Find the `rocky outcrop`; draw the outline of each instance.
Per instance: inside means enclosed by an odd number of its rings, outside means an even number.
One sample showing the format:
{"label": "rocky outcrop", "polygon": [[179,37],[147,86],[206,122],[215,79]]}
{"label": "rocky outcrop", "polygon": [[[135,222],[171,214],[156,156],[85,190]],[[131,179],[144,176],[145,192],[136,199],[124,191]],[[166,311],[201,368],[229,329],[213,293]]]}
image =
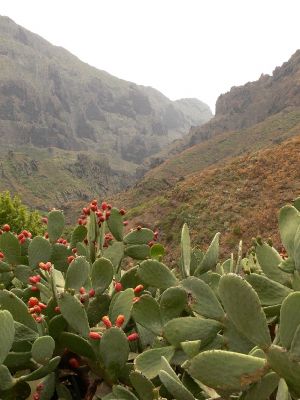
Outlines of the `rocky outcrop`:
{"label": "rocky outcrop", "polygon": [[242,86],[234,87],[227,93],[220,95],[216,103],[216,112],[215,117],[201,127],[193,127],[184,141],[184,148],[195,144],[221,133],[228,131],[238,130],[249,127],[285,109],[289,109],[300,106],[300,50],[297,50],[295,54],[286,62],[280,67],[276,67],[272,75],[261,75],[260,79],[254,82],[250,82]]}

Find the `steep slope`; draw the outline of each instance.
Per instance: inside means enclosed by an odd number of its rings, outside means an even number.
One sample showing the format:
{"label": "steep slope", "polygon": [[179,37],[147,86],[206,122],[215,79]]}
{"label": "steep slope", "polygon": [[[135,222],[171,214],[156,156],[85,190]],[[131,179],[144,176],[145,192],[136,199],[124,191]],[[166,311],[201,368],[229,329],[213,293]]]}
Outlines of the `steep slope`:
{"label": "steep slope", "polygon": [[181,137],[189,130],[190,126],[207,121],[212,115],[207,105],[193,100],[190,108],[188,102],[173,102],[156,90],[119,79],[82,62],[64,49],[54,46],[43,39],[19,26],[5,16],[0,19],[0,144],[31,145],[43,148],[49,146],[70,150],[90,150],[108,154],[116,159],[121,159],[139,164],[148,156],[157,152],[173,140]]}
{"label": "steep slope", "polygon": [[211,166],[221,165],[231,158],[269,147],[282,142],[288,138],[299,135],[300,129],[300,108],[293,108],[282,111],[251,127],[236,131],[223,133],[212,138],[197,144],[172,157],[151,170],[131,189],[120,196],[135,206],[161,195],[164,190],[168,190],[191,174],[199,172]]}
{"label": "steep slope", "polygon": [[159,154],[158,157],[152,160],[153,165],[160,163],[164,160],[178,154],[185,149],[226,132],[241,131],[263,121],[268,118],[283,111],[300,107],[300,50],[297,50],[288,61],[281,66],[275,68],[272,75],[262,74],[259,80],[237,87],[232,87],[229,92],[219,96],[216,103],[216,112],[214,117],[207,123],[197,127],[197,126],[192,127],[188,135],[181,139],[177,140]]}
{"label": "steep slope", "polygon": [[[180,230],[184,221],[189,224],[193,241],[197,245],[207,245],[218,230],[222,233],[222,247],[226,255],[235,250],[240,239],[245,239],[245,249],[249,246],[251,237],[260,235],[266,238],[270,237],[279,245],[277,218],[277,210],[287,202],[291,201],[300,194],[300,135],[278,144],[273,144],[270,148],[232,159],[220,167],[211,167],[190,175],[170,189],[162,191],[155,197],[140,204],[129,212],[128,218],[132,217],[135,224],[143,223],[147,225],[158,227],[161,233],[161,240],[168,245],[170,259],[174,256],[180,236]],[[129,207],[131,199],[127,197]],[[124,204],[124,198],[118,200]]]}

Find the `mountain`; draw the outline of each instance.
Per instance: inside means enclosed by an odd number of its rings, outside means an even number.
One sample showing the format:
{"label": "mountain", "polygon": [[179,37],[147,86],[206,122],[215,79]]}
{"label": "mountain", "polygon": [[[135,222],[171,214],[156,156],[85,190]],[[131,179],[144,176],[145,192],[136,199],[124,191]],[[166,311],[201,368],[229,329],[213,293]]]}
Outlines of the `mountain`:
{"label": "mountain", "polygon": [[43,208],[56,207],[68,210],[70,202],[82,201],[95,196],[103,196],[126,188],[134,183],[138,177],[147,170],[145,159],[161,150],[173,140],[187,134],[191,126],[204,123],[213,116],[207,105],[196,99],[170,100],[157,90],[122,80],[88,65],[61,47],[54,46],[39,36],[30,32],[6,17],[0,17],[0,169],[1,179],[0,190],[7,189],[20,194],[24,201],[34,207]]}
{"label": "mountain", "polygon": [[167,160],[158,160],[159,165],[147,172],[142,180],[136,183],[134,187],[116,197],[115,201],[131,209],[128,218],[133,217],[133,223],[160,227],[162,231],[162,240],[170,245],[179,238],[180,226],[186,221],[191,227],[193,239],[198,243],[208,243],[214,232],[220,230],[225,236],[225,250],[229,252],[235,249],[236,241],[245,234],[247,238],[261,233],[275,235],[276,227],[276,211],[281,205],[299,195],[299,179],[297,170],[299,169],[300,123],[300,51],[297,51],[288,62],[275,69],[272,76],[262,76],[258,81],[250,83],[238,88],[232,88],[230,92],[218,98],[215,117],[201,127],[193,127],[188,135],[171,146]]}
{"label": "mountain", "polygon": [[197,125],[207,121],[212,115],[208,106],[196,99],[181,100],[173,102],[153,88],[141,86],[117,78],[84,63],[64,49],[52,45],[40,37],[22,28],[6,17],[0,17],[0,54],[1,58],[0,81],[0,144],[8,143],[12,145],[31,145],[43,148],[50,146],[70,150],[93,150],[139,164],[148,156],[158,151],[174,139],[182,137],[192,125]]}

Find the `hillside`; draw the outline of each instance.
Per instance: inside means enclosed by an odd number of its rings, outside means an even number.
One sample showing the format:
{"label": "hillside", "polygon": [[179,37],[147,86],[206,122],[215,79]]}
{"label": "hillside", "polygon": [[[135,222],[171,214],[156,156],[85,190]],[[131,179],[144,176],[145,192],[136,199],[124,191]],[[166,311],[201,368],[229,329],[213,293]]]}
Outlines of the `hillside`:
{"label": "hillside", "polygon": [[139,164],[149,155],[155,153],[173,140],[183,136],[191,126],[201,124],[212,117],[208,106],[198,100],[192,99],[184,101],[173,102],[153,88],[141,86],[117,78],[84,63],[64,49],[52,45],[40,37],[17,25],[7,17],[0,17],[0,24],[0,144],[31,145],[44,148],[48,146],[71,150],[92,150]]}
{"label": "hillside", "polygon": [[[190,175],[169,189],[162,191],[151,199],[138,205],[129,212],[128,218],[132,218],[135,224],[145,223],[146,225],[158,227],[161,234],[160,238],[168,246],[170,259],[174,257],[174,250],[178,244],[180,237],[180,230],[184,222],[188,222],[194,245],[207,245],[218,230],[222,233],[222,247],[226,255],[235,250],[239,239],[248,239],[245,243],[245,250],[250,244],[251,237],[260,235],[266,238],[271,237],[278,246],[279,242],[277,218],[277,210],[287,202],[291,202],[300,192],[300,135],[278,144],[274,144],[269,148],[235,158],[218,167],[211,167]],[[123,203],[127,201],[128,208],[137,193],[133,193],[118,200]]]}
{"label": "hillside", "polygon": [[293,108],[282,111],[251,127],[231,132],[223,133],[212,138],[197,144],[172,157],[151,170],[131,189],[120,196],[135,206],[139,205],[142,201],[148,201],[156,196],[161,194],[164,190],[168,190],[191,174],[199,172],[209,167],[220,165],[234,157],[238,156],[269,147],[282,142],[290,137],[299,135],[300,129],[300,108]]}

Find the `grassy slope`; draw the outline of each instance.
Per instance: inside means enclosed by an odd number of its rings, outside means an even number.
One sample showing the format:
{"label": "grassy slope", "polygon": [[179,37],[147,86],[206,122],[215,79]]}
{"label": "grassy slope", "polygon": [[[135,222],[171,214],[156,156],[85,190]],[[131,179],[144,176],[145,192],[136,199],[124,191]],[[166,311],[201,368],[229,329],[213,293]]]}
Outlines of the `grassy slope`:
{"label": "grassy slope", "polygon": [[[273,238],[275,242],[279,242],[277,222],[277,214],[278,208],[300,195],[300,135],[278,144],[274,143],[268,148],[228,160],[216,167],[209,167],[191,174],[168,189],[157,191],[150,198],[147,189],[143,192],[143,182],[136,188],[118,198],[119,203],[125,204],[130,208],[131,201],[135,206],[127,216],[133,218],[134,223],[144,223],[150,226],[156,226],[160,228],[162,241],[167,244],[172,254],[179,241],[181,227],[184,222],[188,223],[191,230],[193,242],[198,245],[207,245],[217,231],[222,232],[222,247],[227,255],[235,249],[239,240],[244,239],[247,246],[250,245],[251,237],[259,235]],[[300,130],[298,115],[294,124],[287,124],[288,129],[282,132],[281,137],[299,134]],[[146,179],[146,185],[151,181],[151,176],[155,176],[153,171]]]}

